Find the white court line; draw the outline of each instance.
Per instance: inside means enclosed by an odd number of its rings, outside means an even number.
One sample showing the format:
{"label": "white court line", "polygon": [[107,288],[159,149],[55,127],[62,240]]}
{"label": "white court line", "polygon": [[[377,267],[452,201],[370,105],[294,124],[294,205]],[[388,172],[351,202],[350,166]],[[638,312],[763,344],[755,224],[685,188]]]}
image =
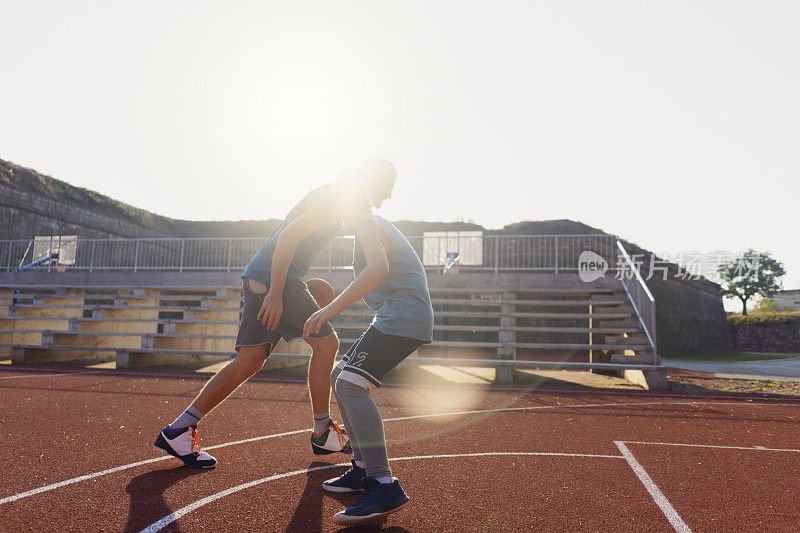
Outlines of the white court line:
{"label": "white court line", "polygon": [[[622,407],[628,407],[662,405],[668,406],[679,405],[738,405],[730,402],[697,402],[693,401],[679,402],[669,401],[671,402],[642,402],[620,403],[553,405],[489,409],[416,415],[383,419],[387,422],[460,415],[516,411],[525,411],[564,408]],[[147,464],[168,459],[172,456],[165,456],[140,461],[84,475],[32,489],[0,499],[0,505],[73,484]],[[293,435],[311,431],[309,428],[249,438],[205,447],[204,449],[210,450],[269,439]],[[748,404],[761,406],[773,404],[760,404]]]}
{"label": "white court line", "polygon": [[[383,419],[387,422],[437,417],[498,412],[523,411],[562,408],[583,408],[616,406],[627,407],[642,405],[657,405],[663,402],[635,402],[630,404],[620,403],[569,405],[553,405],[489,409],[416,415]],[[165,454],[165,456],[144,460],[84,475],[32,489],[0,499],[0,505],[73,484],[147,464],[157,462],[173,457]],[[207,450],[219,449],[224,447],[293,435],[311,431],[311,428],[297,430],[261,436],[203,447]],[[669,402],[671,406],[676,402]],[[685,402],[691,404],[696,402]]]}
{"label": "white court line", "polygon": [[768,448],[761,446],[754,446],[750,447],[742,446],[711,445],[684,443],[645,442],[641,441],[621,441],[627,444],[658,445],[665,446],[691,447],[710,448],[746,450],[762,451],[785,452],[796,452],[800,453],[800,449],[780,449]]}
{"label": "white court line", "polygon": [[677,533],[691,533],[691,530],[679,515],[671,504],[651,478],[646,471],[622,441],[614,441],[615,445],[619,448],[622,454],[653,499],[662,511]]}
{"label": "white court line", "polygon": [[[159,531],[189,513],[199,508],[229,495],[270,481],[321,470],[330,469],[342,466],[349,466],[350,463],[342,463],[338,464],[313,467],[275,475],[241,484],[216,493],[196,501],[164,517],[141,530],[140,533],[154,533]],[[625,459],[623,456],[609,455],[581,454],[548,452],[481,452],[477,453],[427,455],[390,458],[389,461],[400,461],[430,459],[499,456],[559,456]]]}

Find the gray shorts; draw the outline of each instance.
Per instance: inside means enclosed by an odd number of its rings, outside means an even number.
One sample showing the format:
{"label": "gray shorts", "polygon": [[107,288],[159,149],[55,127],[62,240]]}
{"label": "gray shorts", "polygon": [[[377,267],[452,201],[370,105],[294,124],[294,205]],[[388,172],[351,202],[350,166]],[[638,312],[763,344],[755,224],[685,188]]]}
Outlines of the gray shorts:
{"label": "gray shorts", "polygon": [[[242,292],[243,306],[239,330],[235,346],[236,350],[243,346],[258,346],[268,344],[270,350],[274,348],[278,341],[282,338],[289,341],[302,336],[303,327],[309,316],[320,309],[310,293],[303,279],[287,277],[283,294],[283,308],[282,315],[276,330],[267,330],[265,326],[257,320],[268,286],[266,286],[265,292],[257,293],[250,287],[249,278],[243,278],[243,287]],[[317,334],[310,336],[314,338],[324,338],[335,332],[330,324],[326,322]]]}

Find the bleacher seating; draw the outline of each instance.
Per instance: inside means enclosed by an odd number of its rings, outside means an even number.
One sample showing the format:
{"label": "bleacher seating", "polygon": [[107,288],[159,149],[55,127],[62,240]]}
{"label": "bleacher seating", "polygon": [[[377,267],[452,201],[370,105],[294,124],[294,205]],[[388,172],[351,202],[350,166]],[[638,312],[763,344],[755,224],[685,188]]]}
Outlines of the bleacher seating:
{"label": "bleacher seating", "polygon": [[[0,356],[11,357],[14,363],[41,363],[82,359],[114,361],[119,369],[226,360],[231,356],[238,327],[241,295],[240,287],[135,287],[91,286],[0,286]],[[435,341],[422,349],[417,360],[465,359],[497,362],[499,372],[511,371],[511,364],[524,364],[525,359],[535,359],[540,367],[582,367],[588,362],[606,364],[651,365],[658,362],[641,331],[636,317],[622,289],[580,287],[509,289],[484,287],[473,289],[431,288],[435,314]],[[363,305],[348,309],[334,322],[344,351],[368,325],[373,314]],[[302,342],[279,344],[271,360],[302,360],[311,350]]]}

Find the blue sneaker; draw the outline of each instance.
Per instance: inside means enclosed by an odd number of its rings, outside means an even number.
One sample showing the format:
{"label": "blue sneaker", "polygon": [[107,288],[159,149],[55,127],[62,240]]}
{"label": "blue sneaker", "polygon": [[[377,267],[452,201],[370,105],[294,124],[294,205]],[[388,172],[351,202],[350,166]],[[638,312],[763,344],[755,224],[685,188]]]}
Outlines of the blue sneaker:
{"label": "blue sneaker", "polygon": [[363,477],[364,491],[354,505],[334,515],[332,519],[333,523],[339,525],[356,525],[376,519],[398,511],[410,501],[396,478],[390,483],[383,484],[370,477]]}
{"label": "blue sneaker", "polygon": [[364,489],[363,479],[366,475],[366,469],[356,466],[355,461],[351,459],[352,467],[339,477],[330,479],[322,483],[325,491],[345,493],[360,491]]}
{"label": "blue sneaker", "polygon": [[215,466],[217,462],[215,458],[207,453],[202,451],[199,445],[199,438],[197,432],[196,425],[178,428],[172,428],[168,424],[159,434],[154,444],[155,448],[179,459],[188,467],[197,468],[210,468]]}

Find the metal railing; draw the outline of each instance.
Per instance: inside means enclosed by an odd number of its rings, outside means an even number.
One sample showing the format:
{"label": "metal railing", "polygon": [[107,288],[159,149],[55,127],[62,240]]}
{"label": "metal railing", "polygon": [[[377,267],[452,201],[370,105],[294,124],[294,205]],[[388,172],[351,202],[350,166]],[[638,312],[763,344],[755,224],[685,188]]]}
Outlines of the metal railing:
{"label": "metal railing", "polygon": [[[249,238],[146,238],[124,239],[78,239],[75,245],[74,263],[69,265],[45,264],[30,267],[31,270],[51,270],[62,269],[88,271],[127,270],[135,272],[148,270],[189,271],[235,271],[243,269],[255,253],[264,243],[264,237]],[[459,266],[463,270],[488,272],[533,271],[577,271],[579,255],[585,251],[591,251],[605,258],[611,270],[617,265],[616,236],[603,235],[484,235],[480,237],[480,254],[469,253],[470,260]],[[312,264],[312,271],[331,271],[352,268],[353,237],[336,237],[319,251]],[[0,271],[13,271],[21,264],[31,240],[0,240]],[[434,250],[433,256],[438,258],[442,255],[434,251],[452,246],[452,238],[412,236],[408,239],[420,257],[425,257],[424,249]],[[424,266],[431,271],[440,271],[443,265],[438,261]]]}
{"label": "metal railing", "polygon": [[655,299],[640,273],[638,268],[619,240],[616,244],[619,251],[619,278],[635,311],[653,352],[653,365],[658,363],[656,336],[656,318]]}

